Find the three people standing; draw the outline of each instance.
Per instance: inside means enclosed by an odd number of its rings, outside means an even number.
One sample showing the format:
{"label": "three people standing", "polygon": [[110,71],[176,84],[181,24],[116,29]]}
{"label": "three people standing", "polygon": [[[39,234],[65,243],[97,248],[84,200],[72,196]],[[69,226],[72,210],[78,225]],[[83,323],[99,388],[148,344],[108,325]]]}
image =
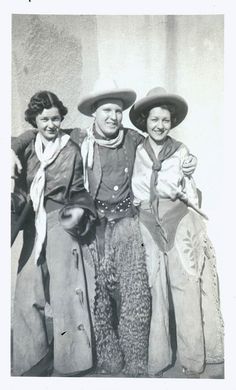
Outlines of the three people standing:
{"label": "three people standing", "polygon": [[[199,372],[203,369],[205,358],[201,311],[200,275],[207,262],[204,257],[209,247],[206,235],[199,231],[202,227],[202,213],[198,206],[196,190],[189,175],[195,169],[195,162],[183,145],[167,137],[169,130],[181,122],[187,112],[187,106],[183,99],[165,95],[165,107],[159,107],[160,101],[152,100],[152,105],[139,102],[131,108],[130,117],[134,125],[143,131],[148,131],[149,135],[146,139],[135,130],[127,129],[122,126],[122,113],[134,103],[136,96],[134,90],[118,88],[114,83],[104,84],[97,83],[93,91],[79,101],[78,109],[84,114],[94,118],[94,122],[88,131],[81,150],[83,161],[85,186],[94,200],[98,217],[95,228],[96,255],[93,256],[96,290],[94,302],[91,307],[96,353],[96,365],[98,373],[116,374],[122,370],[125,375],[136,376],[154,375],[168,366],[171,362],[171,353],[169,341],[167,287],[176,285],[175,292],[182,286],[182,295],[172,293],[175,299],[178,345],[183,365],[187,371]],[[190,340],[189,333],[194,333],[184,299],[189,300],[189,314],[196,305],[198,329],[196,338],[190,349],[181,344],[182,336]],[[199,245],[203,245],[200,255],[196,258],[193,249],[189,260],[186,254],[180,262],[177,246],[187,244],[190,249],[192,234]],[[13,147],[18,154],[36,137],[35,132],[29,132],[15,141]],[[70,132],[70,138],[78,144],[81,139],[78,129]],[[199,341],[199,354],[193,356],[197,341]],[[168,282],[166,278],[167,266],[172,269]],[[154,129],[157,121],[162,123],[162,129]],[[185,249],[181,248],[180,253],[185,253]],[[179,321],[183,314],[183,322]]]}

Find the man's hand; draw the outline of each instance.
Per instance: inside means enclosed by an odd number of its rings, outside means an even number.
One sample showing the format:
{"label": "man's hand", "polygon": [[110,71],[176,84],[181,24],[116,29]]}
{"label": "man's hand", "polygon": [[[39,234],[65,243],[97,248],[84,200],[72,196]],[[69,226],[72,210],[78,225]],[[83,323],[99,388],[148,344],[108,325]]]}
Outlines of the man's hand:
{"label": "man's hand", "polygon": [[61,221],[63,228],[67,230],[72,229],[77,226],[78,226],[84,214],[84,210],[82,208],[78,207],[75,207],[67,209],[66,208],[63,210],[63,214],[61,216]]}
{"label": "man's hand", "polygon": [[19,159],[13,150],[12,151],[12,159],[11,174],[11,178],[13,179],[17,179],[21,173],[22,171],[22,167],[21,163]]}
{"label": "man's hand", "polygon": [[195,171],[197,164],[197,158],[195,156],[191,155],[189,155],[184,161],[182,167],[182,168],[184,175],[189,176],[191,176]]}

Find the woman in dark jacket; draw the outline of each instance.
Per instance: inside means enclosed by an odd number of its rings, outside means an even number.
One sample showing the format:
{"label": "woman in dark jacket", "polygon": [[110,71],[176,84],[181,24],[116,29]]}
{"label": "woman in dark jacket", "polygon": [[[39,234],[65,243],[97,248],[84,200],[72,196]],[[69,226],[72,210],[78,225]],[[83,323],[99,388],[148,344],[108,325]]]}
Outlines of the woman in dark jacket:
{"label": "woman in dark jacket", "polygon": [[[21,178],[21,187],[30,198],[33,206],[25,224],[23,236],[23,246],[19,261],[15,293],[13,327],[13,375],[42,375],[42,368],[48,359],[49,355],[53,353],[55,375],[75,375],[92,367],[91,329],[88,290],[86,271],[91,272],[92,262],[88,245],[80,244],[79,238],[84,237],[90,224],[96,217],[96,212],[91,198],[84,187],[82,162],[79,147],[72,141],[68,135],[61,132],[60,127],[67,110],[55,94],[48,91],[42,91],[32,96],[25,114],[25,118],[38,132],[36,138],[27,147],[21,157],[21,161],[23,168]],[[52,318],[53,325],[51,333],[46,318]]]}

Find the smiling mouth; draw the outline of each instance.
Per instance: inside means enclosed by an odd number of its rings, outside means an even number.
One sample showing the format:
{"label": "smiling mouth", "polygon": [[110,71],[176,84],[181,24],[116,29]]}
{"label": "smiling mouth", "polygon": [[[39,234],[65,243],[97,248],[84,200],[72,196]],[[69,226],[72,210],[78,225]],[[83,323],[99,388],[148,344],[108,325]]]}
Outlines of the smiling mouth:
{"label": "smiling mouth", "polygon": [[106,124],[110,127],[117,127],[117,124],[115,123],[108,123]]}
{"label": "smiling mouth", "polygon": [[153,130],[154,133],[158,135],[162,135],[166,132],[165,131]]}

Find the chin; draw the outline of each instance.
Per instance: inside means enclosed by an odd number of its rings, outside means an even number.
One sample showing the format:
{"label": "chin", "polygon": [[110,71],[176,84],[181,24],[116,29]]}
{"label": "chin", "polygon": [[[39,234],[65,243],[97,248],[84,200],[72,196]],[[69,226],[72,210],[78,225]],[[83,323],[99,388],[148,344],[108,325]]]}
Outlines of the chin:
{"label": "chin", "polygon": [[105,132],[104,133],[105,136],[107,137],[111,137],[116,135],[118,131],[118,128],[114,129],[110,129]]}
{"label": "chin", "polygon": [[165,140],[166,139],[166,135],[165,137],[152,137],[153,140],[157,142],[161,142]]}
{"label": "chin", "polygon": [[48,141],[49,140],[53,140],[57,138],[58,134],[57,132],[56,134],[47,136]]}

